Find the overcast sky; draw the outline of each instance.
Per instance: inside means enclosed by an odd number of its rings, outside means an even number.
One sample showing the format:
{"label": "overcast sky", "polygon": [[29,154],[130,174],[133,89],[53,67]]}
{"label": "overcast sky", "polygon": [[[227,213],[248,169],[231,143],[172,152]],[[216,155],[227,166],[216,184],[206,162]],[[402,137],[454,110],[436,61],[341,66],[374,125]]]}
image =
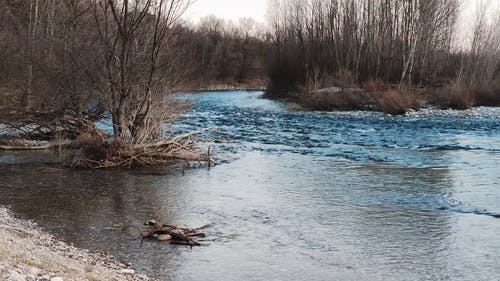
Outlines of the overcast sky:
{"label": "overcast sky", "polygon": [[[193,23],[197,23],[200,17],[203,17],[209,15],[214,15],[218,17],[235,21],[242,17],[250,17],[255,19],[259,22],[264,23],[266,19],[266,6],[267,0],[195,0],[194,4],[190,7],[184,16],[186,20]],[[463,35],[470,34],[473,24],[473,20],[475,13],[477,3],[485,2],[490,4],[485,6],[487,11],[491,13],[500,8],[500,0],[462,0],[463,3],[459,22],[457,26],[458,34],[462,33]],[[459,36],[458,40],[465,44],[464,38]]]}
{"label": "overcast sky", "polygon": [[196,0],[194,4],[190,7],[185,16],[185,18],[193,22],[197,22],[198,18],[208,15],[215,15],[222,18],[236,20],[242,17],[251,17],[261,22],[265,21],[266,0]]}
{"label": "overcast sky", "polygon": [[[259,21],[265,21],[266,7],[266,0],[195,0],[193,5],[188,10],[185,18],[190,20],[196,22],[198,18],[208,15],[215,15],[222,18],[236,20],[242,17],[251,17]],[[488,10],[493,10],[493,7],[497,8],[500,0],[462,0],[463,4],[462,8],[464,13],[471,17],[476,3],[479,2],[489,2]]]}

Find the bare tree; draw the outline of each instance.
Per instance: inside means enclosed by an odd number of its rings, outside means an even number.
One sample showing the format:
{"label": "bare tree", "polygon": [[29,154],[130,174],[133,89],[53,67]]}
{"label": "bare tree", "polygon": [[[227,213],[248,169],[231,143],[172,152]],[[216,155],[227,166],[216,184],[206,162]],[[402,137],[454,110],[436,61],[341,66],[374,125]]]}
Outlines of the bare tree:
{"label": "bare tree", "polygon": [[[338,73],[351,73],[351,77],[359,82],[371,78],[379,78],[389,83],[408,85],[430,81],[443,74],[446,68],[438,64],[446,60],[446,55],[450,53],[450,48],[458,7],[458,0],[407,0],[403,1],[381,0],[318,0],[296,1],[273,0],[269,2],[269,8],[271,36],[275,49],[275,60],[268,60],[279,65],[271,68],[271,89],[275,88],[279,92],[285,92],[299,88],[313,77],[324,76],[320,80],[326,80]],[[335,83],[333,78],[330,83]]]}
{"label": "bare tree", "polygon": [[111,109],[115,137],[124,140],[137,143],[143,142],[151,138],[153,133],[158,133],[161,121],[152,119],[155,102],[161,100],[161,96],[167,92],[168,88],[175,79],[169,76],[175,66],[175,55],[169,41],[173,35],[173,27],[190,4],[190,0],[150,0],[136,1],[92,0],[91,5],[101,47],[102,72],[98,80],[101,91],[107,99]]}

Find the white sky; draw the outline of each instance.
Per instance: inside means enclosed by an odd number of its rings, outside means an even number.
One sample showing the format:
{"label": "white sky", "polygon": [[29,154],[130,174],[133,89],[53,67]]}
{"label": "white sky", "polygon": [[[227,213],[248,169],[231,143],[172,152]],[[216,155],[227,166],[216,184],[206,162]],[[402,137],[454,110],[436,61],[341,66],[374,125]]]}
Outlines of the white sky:
{"label": "white sky", "polygon": [[[184,16],[184,19],[192,23],[197,23],[200,18],[209,15],[215,15],[215,16],[236,22],[239,18],[246,17],[250,17],[263,24],[265,24],[267,0],[193,0],[194,2],[189,8]],[[476,8],[478,3],[484,2],[490,4],[485,6],[487,9],[487,13],[493,13],[496,9],[500,9],[500,0],[461,0],[463,4],[460,19],[457,28],[459,32],[463,34],[458,40],[465,44],[463,36],[470,33],[473,25],[473,20]]]}
{"label": "white sky", "polygon": [[461,12],[457,24],[456,29],[457,31],[456,36],[456,40],[455,44],[460,48],[468,48],[471,43],[472,35],[478,10],[481,11],[481,7],[485,9],[484,11],[486,14],[486,18],[489,23],[493,23],[497,19],[496,17],[500,12],[500,0],[462,0]]}
{"label": "white sky", "polygon": [[242,17],[250,17],[260,22],[265,22],[266,0],[196,0],[194,4],[189,8],[184,18],[189,21],[193,22],[197,22],[200,17],[210,15],[214,15],[218,17],[235,21]]}

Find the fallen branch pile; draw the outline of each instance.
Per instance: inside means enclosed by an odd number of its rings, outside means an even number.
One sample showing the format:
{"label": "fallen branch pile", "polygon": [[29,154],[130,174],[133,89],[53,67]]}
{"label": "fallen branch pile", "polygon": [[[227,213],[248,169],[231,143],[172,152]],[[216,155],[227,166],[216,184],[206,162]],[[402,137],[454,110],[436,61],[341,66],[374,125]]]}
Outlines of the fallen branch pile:
{"label": "fallen branch pile", "polygon": [[183,160],[189,162],[207,163],[211,164],[216,162],[210,156],[209,152],[205,154],[196,152],[196,142],[194,136],[203,132],[197,131],[177,136],[171,139],[149,144],[132,145],[128,144],[124,144],[118,141],[98,140],[91,140],[76,145],[81,148],[75,153],[71,165],[74,168],[94,168],[98,169],[105,168],[129,168],[139,166],[149,166],[169,164],[177,160]]}
{"label": "fallen branch pile", "polygon": [[142,239],[150,239],[158,241],[167,242],[171,244],[185,245],[190,246],[202,246],[198,240],[200,238],[204,238],[206,235],[201,230],[209,226],[200,227],[202,228],[191,229],[177,226],[161,224],[154,221],[147,221],[145,229],[141,229],[141,233]]}

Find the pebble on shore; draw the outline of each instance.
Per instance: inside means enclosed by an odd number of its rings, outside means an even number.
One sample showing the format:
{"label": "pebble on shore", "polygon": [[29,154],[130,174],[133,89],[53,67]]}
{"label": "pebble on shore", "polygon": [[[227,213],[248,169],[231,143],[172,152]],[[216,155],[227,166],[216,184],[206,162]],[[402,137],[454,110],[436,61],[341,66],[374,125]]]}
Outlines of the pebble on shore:
{"label": "pebble on shore", "polygon": [[35,223],[14,218],[9,210],[0,206],[0,280],[25,281],[59,281],[82,280],[120,280],[131,281],[152,280],[145,276],[136,274],[134,270],[123,264],[118,262],[108,255],[91,253],[86,250],[79,249],[57,240],[51,235],[37,229]]}

